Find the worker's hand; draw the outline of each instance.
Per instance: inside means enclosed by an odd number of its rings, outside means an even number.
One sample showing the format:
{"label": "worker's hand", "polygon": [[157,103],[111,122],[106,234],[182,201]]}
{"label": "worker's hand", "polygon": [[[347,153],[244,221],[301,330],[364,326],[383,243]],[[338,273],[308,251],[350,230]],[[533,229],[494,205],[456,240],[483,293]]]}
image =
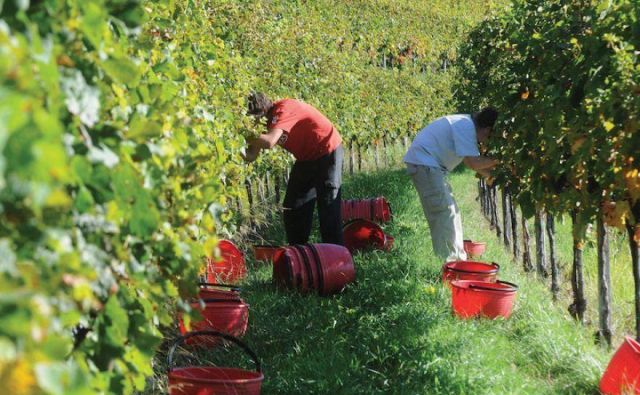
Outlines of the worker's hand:
{"label": "worker's hand", "polygon": [[244,160],[248,163],[250,163],[256,160],[259,154],[260,150],[260,148],[252,142],[250,142],[243,157]]}
{"label": "worker's hand", "polygon": [[491,176],[487,176],[489,177],[486,177],[485,181],[488,186],[493,186],[494,182],[495,182],[495,178]]}

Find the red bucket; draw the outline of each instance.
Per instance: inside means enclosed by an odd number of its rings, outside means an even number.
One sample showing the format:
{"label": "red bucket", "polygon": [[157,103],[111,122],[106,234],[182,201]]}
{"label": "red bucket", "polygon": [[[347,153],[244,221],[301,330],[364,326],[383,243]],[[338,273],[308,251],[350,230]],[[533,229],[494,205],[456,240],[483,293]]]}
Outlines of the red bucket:
{"label": "red bucket", "polygon": [[464,243],[464,251],[468,254],[470,258],[477,258],[481,256],[485,252],[486,248],[486,242],[481,242],[469,240],[464,240],[463,245]]}
{"label": "red bucket", "polygon": [[320,295],[330,295],[339,292],[349,283],[355,281],[355,269],[351,255],[348,249],[342,246],[330,244],[305,244],[307,245],[288,246],[284,248],[283,253],[277,256],[273,268],[273,277],[275,283],[286,288],[295,289],[302,292],[306,292],[314,290],[318,291]]}
{"label": "red bucket", "polygon": [[[237,337],[241,337],[245,334],[248,324],[249,307],[241,298],[235,299],[203,299],[204,307],[198,302],[191,303],[191,307],[199,311],[204,319],[190,323],[192,331],[213,330],[228,334]],[[181,317],[179,320],[179,330],[182,335],[188,332]],[[203,345],[212,345],[203,343]]]}
{"label": "red bucket", "polygon": [[239,299],[240,288],[232,285],[222,284],[200,283],[199,294],[199,299],[228,299],[235,300]]}
{"label": "red bucket", "polygon": [[322,284],[320,290],[321,295],[329,295],[337,293],[343,290],[345,286],[355,280],[355,268],[352,257],[348,249],[342,246],[331,244],[310,244],[320,264],[322,280]]}
{"label": "red bucket", "polygon": [[256,260],[261,261],[275,261],[275,256],[278,252],[282,250],[282,247],[278,246],[266,245],[254,245],[254,256]]}
{"label": "red bucket", "polygon": [[215,261],[211,258],[207,258],[207,281],[210,283],[233,283],[243,278],[246,274],[246,269],[244,255],[231,241],[225,240],[221,240],[218,245],[221,252],[221,258],[219,261]]}
{"label": "red bucket", "polygon": [[613,356],[600,381],[599,387],[601,392],[608,395],[619,394],[640,394],[640,343],[628,336]]}
{"label": "red bucket", "polygon": [[371,221],[363,219],[355,219],[343,225],[343,237],[345,245],[349,251],[364,250],[362,249],[373,248],[388,251],[391,249],[394,239],[386,234],[379,225]]}
{"label": "red bucket", "polygon": [[461,318],[471,318],[479,316],[494,319],[498,317],[508,318],[511,314],[518,287],[514,284],[502,281],[494,282],[489,282],[458,280],[451,281],[452,289],[452,305],[455,315]]}
{"label": "red bucket", "polygon": [[473,261],[452,261],[444,264],[442,271],[442,280],[446,283],[455,280],[466,280],[490,282],[494,282],[497,280],[497,276],[500,266],[496,263],[485,263]]}
{"label": "red bucket", "polygon": [[376,197],[378,198],[364,199],[341,200],[341,212],[343,221],[347,222],[356,219],[364,219],[381,222],[389,222],[392,218],[392,213],[390,205],[384,197]]}
{"label": "red bucket", "polygon": [[[172,346],[168,355],[168,390],[170,395],[259,395],[261,391],[261,385],[264,379],[259,361],[255,353],[247,346],[239,340],[235,338],[216,331],[203,331],[201,332],[193,332],[179,338]],[[183,367],[174,367],[173,357],[177,346],[188,339],[193,341],[195,336],[210,336],[221,337],[237,345],[250,356],[256,367],[255,371],[226,367],[207,367],[203,366]],[[193,343],[200,343],[198,340]]]}

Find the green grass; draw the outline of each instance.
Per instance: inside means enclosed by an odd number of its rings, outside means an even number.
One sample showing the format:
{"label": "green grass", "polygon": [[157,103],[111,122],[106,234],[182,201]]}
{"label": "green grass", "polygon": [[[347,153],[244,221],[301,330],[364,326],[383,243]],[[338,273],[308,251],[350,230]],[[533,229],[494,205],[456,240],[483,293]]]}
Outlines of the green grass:
{"label": "green grass", "polygon": [[[441,262],[433,255],[428,228],[413,187],[402,170],[357,175],[348,179],[344,187],[345,198],[385,195],[392,202],[395,218],[384,229],[396,238],[394,248],[390,253],[372,252],[356,255],[357,282],[349,286],[342,294],[327,298],[275,289],[271,282],[271,267],[249,260],[251,274],[244,285],[243,296],[251,306],[250,325],[245,339],[263,361],[265,378],[263,394],[371,394],[375,393],[424,394],[515,394],[597,393],[597,383],[610,354],[593,343],[591,332],[573,322],[561,306],[553,304],[546,286],[531,276],[523,274],[489,228],[474,200],[477,190],[475,180],[469,172],[453,173],[450,179],[463,216],[466,237],[490,242],[484,258],[502,264],[501,278],[519,284],[520,288],[514,313],[509,320],[482,320],[460,321],[451,315],[449,291],[439,283]],[[268,242],[282,242],[282,231],[277,224],[265,233]]]}

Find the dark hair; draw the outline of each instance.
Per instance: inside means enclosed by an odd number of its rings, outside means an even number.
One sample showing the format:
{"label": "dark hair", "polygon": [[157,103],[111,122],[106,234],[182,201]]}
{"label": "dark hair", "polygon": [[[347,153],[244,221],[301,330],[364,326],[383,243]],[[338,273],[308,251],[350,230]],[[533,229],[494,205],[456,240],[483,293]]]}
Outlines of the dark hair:
{"label": "dark hair", "polygon": [[494,125],[498,116],[498,112],[495,108],[491,107],[486,107],[477,113],[475,118],[476,124],[479,128],[484,128],[486,127],[493,128]]}
{"label": "dark hair", "polygon": [[252,92],[247,99],[247,110],[248,114],[253,115],[258,115],[262,116],[266,114],[272,107],[272,103],[270,99],[264,94],[260,92]]}

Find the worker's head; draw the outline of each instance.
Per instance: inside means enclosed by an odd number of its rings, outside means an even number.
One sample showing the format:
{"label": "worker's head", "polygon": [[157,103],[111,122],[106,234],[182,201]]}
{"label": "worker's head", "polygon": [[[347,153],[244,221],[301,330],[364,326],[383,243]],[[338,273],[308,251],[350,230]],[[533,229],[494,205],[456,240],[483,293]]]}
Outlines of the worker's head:
{"label": "worker's head", "polygon": [[477,113],[473,115],[474,122],[476,126],[476,133],[478,142],[483,143],[488,139],[490,135],[496,121],[498,114],[497,110],[492,107],[486,107]]}
{"label": "worker's head", "polygon": [[271,100],[264,94],[260,92],[252,92],[247,99],[247,114],[257,118],[265,117],[273,105]]}

